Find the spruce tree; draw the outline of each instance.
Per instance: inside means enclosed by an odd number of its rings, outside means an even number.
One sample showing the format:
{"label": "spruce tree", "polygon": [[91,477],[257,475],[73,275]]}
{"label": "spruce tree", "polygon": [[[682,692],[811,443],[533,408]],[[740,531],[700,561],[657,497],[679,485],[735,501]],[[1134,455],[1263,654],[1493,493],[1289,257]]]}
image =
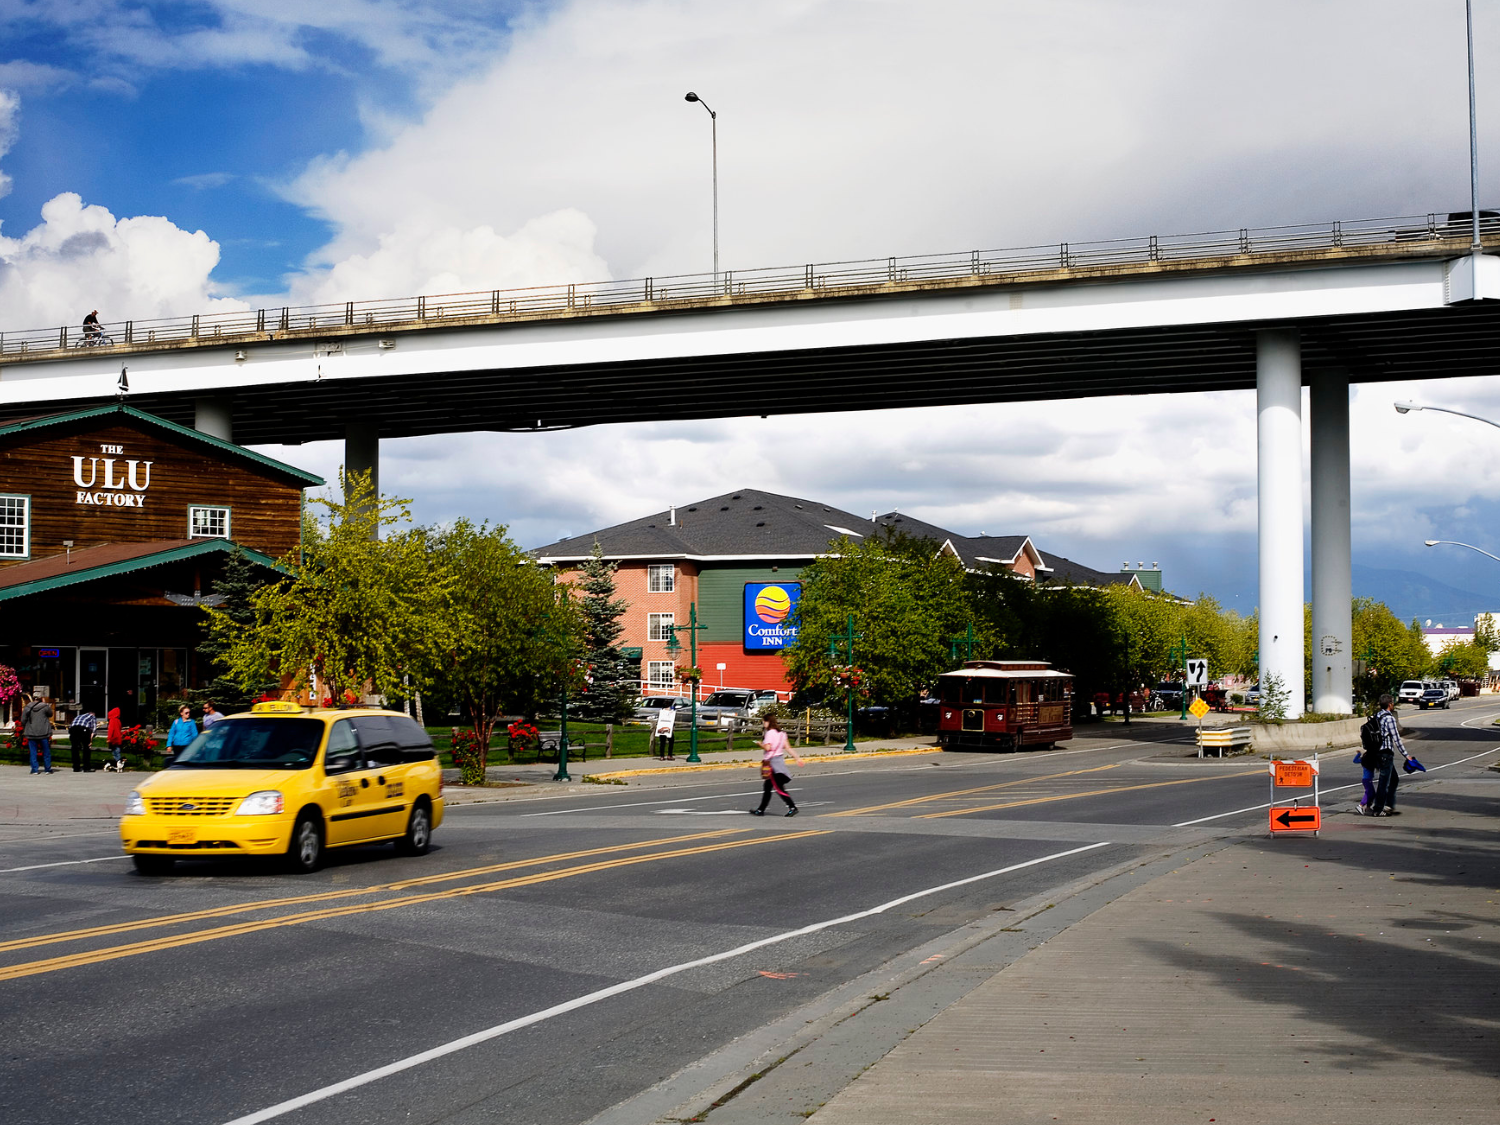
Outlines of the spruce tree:
{"label": "spruce tree", "polygon": [[626,600],[614,598],[616,563],[605,562],[601,546],[596,541],[590,556],[580,567],[581,580],[576,585],[583,595],[581,602],[585,620],[585,657],[592,683],[578,699],[577,711],[584,720],[606,723],[620,722],[631,713],[637,690],[637,669],[623,656],[617,643],[623,630],[620,619],[628,607]]}
{"label": "spruce tree", "polygon": [[[231,677],[226,658],[230,645],[228,638],[209,628],[196,649],[208,687],[188,693],[196,703],[212,701],[220,712],[225,714],[247,710],[255,698],[263,694],[278,694],[280,683],[271,678],[264,682],[244,685]],[[251,561],[243,551],[235,550],[228,555],[222,575],[211,584],[211,593],[222,598],[217,607],[226,617],[239,626],[248,627],[255,623],[253,595],[266,584],[263,568]]]}

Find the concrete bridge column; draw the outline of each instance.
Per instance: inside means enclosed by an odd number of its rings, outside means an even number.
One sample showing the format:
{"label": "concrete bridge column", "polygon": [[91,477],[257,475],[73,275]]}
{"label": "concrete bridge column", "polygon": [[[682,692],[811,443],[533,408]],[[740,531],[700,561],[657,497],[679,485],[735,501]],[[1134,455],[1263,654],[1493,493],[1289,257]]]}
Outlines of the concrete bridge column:
{"label": "concrete bridge column", "polygon": [[227,441],[233,441],[232,432],[232,404],[230,398],[199,398],[194,401],[195,410],[194,427],[199,432]]}
{"label": "concrete bridge column", "polygon": [[1286,718],[1299,718],[1305,710],[1303,641],[1304,624],[1300,334],[1297,329],[1268,329],[1257,332],[1258,493],[1259,630],[1259,669],[1263,691],[1267,675],[1278,675],[1288,694]]}
{"label": "concrete bridge column", "polygon": [[379,437],[378,424],[364,422],[346,423],[344,467],[346,474],[354,472],[368,472],[373,496],[379,497]]}
{"label": "concrete bridge column", "polygon": [[1349,377],[1345,369],[1314,372],[1310,379],[1311,472],[1312,668],[1312,705],[1315,712],[1352,714],[1352,611],[1349,422]]}

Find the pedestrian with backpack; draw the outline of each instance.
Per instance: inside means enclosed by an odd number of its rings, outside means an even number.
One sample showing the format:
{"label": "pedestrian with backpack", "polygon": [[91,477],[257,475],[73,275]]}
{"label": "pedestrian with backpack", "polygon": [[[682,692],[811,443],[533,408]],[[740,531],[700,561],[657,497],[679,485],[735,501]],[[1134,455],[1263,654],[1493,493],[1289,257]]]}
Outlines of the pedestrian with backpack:
{"label": "pedestrian with backpack", "polygon": [[1379,816],[1399,815],[1394,808],[1394,798],[1399,782],[1394,760],[1398,750],[1406,761],[1411,757],[1404,748],[1394,710],[1394,698],[1388,692],[1380,697],[1377,719],[1380,733],[1380,745],[1375,751],[1362,753],[1363,763],[1376,781],[1372,803],[1361,803],[1356,810],[1360,815]]}
{"label": "pedestrian with backpack", "polygon": [[1355,755],[1354,762],[1362,766],[1363,797],[1358,803],[1356,811],[1364,816],[1373,804],[1375,792],[1373,764],[1376,760],[1380,749],[1381,737],[1379,719],[1380,711],[1377,707],[1367,718],[1360,728],[1361,750]]}

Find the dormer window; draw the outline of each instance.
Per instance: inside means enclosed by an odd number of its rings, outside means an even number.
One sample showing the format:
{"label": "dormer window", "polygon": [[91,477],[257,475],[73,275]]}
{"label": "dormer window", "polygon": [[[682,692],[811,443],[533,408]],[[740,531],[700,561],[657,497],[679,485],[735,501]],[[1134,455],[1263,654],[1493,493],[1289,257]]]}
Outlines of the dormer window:
{"label": "dormer window", "polygon": [[228,538],[230,534],[230,508],[217,506],[192,506],[189,510],[189,538]]}

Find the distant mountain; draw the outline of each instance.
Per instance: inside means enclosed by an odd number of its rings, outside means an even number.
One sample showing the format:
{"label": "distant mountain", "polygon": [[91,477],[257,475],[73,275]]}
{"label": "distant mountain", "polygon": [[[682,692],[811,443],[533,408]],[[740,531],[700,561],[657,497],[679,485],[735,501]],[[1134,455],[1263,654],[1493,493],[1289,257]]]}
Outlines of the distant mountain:
{"label": "distant mountain", "polygon": [[1406,570],[1381,569],[1355,564],[1352,568],[1353,594],[1357,597],[1369,597],[1386,604],[1401,621],[1408,622],[1413,618],[1423,621],[1431,619],[1435,626],[1440,622],[1450,627],[1471,626],[1476,613],[1500,611],[1500,588],[1491,593],[1459,589],[1423,574]]}

